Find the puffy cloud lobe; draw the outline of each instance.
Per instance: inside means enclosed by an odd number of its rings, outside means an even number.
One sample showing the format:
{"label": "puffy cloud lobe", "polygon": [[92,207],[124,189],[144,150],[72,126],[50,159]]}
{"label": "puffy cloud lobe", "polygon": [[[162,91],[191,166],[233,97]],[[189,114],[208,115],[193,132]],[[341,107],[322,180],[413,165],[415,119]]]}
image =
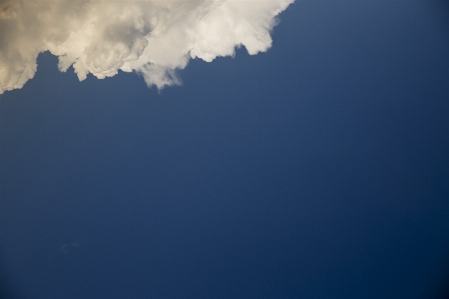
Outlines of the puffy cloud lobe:
{"label": "puffy cloud lobe", "polygon": [[218,56],[234,56],[235,47],[244,46],[251,55],[267,50],[271,45],[270,31],[275,24],[276,16],[294,0],[144,0],[137,1],[127,0],[25,0],[0,0],[0,94],[7,90],[21,88],[36,72],[36,60],[39,53],[47,50],[59,57],[59,69],[64,72],[72,65],[80,81],[84,80],[89,72],[100,79],[116,75],[119,70],[128,72],[135,71],[142,74],[148,86],[154,85],[158,88],[181,83],[175,71],[184,68],[190,58],[200,58],[209,62]]}

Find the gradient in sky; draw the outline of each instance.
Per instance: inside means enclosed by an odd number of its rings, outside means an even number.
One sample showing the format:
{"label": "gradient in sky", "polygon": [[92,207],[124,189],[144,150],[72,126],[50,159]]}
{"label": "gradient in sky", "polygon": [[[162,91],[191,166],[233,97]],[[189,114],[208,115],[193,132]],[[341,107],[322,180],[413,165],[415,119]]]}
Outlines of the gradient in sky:
{"label": "gradient in sky", "polygon": [[278,15],[279,24],[273,28],[271,49],[253,56],[243,47],[236,49],[234,57],[218,57],[210,63],[194,58],[175,74],[183,85],[148,89],[145,74],[121,72],[101,81],[89,73],[81,83],[71,66],[65,74],[58,70],[58,58],[46,51],[37,58],[37,72],[22,88],[4,92],[0,97],[0,155],[1,295],[5,298],[268,298],[330,299],[443,298],[448,294],[449,255],[449,29],[447,4],[436,1],[297,1]]}

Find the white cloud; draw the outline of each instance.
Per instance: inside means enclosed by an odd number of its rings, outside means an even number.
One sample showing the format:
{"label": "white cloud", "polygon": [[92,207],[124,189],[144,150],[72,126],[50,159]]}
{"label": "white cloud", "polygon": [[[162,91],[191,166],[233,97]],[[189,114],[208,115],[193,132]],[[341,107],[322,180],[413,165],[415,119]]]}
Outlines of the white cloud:
{"label": "white cloud", "polygon": [[154,85],[159,88],[180,83],[175,70],[184,68],[190,58],[200,58],[209,62],[218,56],[232,56],[236,47],[243,45],[251,55],[266,51],[271,45],[270,31],[275,24],[275,17],[294,0],[130,0],[0,0],[0,94],[7,90],[21,88],[36,72],[36,59],[39,53],[47,50],[59,57],[59,69],[64,72],[72,65],[79,79],[84,80],[89,72],[100,79],[116,75],[119,69],[128,72],[134,71],[141,73],[149,86]]}

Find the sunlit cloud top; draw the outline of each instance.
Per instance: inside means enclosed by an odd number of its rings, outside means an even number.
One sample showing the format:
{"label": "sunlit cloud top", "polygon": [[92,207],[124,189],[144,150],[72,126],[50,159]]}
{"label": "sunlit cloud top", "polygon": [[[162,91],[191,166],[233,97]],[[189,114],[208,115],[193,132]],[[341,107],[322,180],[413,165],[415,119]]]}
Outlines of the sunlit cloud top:
{"label": "sunlit cloud top", "polygon": [[233,56],[236,47],[244,46],[251,55],[268,50],[272,43],[270,32],[276,22],[276,16],[290,5],[294,0],[201,0],[163,1],[143,0],[139,1],[119,0],[0,0],[0,94],[5,91],[21,88],[29,79],[33,78],[37,68],[36,60],[39,53],[48,51],[59,58],[58,68],[64,73],[71,65],[80,80],[84,80],[89,73],[100,79],[113,76],[120,70],[127,72],[135,71],[142,74],[148,86],[154,85],[160,89],[164,87],[181,83],[176,74],[176,70],[185,68],[190,58],[199,58],[209,62],[218,56]]}

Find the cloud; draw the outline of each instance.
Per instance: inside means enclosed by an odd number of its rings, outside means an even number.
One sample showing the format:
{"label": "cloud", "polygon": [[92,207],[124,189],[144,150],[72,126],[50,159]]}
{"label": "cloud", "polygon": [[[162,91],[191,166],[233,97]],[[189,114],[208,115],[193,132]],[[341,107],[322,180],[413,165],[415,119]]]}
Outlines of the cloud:
{"label": "cloud", "polygon": [[127,72],[134,71],[141,74],[148,86],[154,85],[160,89],[166,86],[181,84],[175,71],[185,68],[190,58],[199,58],[209,62],[218,56],[233,56],[236,47],[243,46],[253,55],[267,50],[272,44],[270,32],[276,22],[276,16],[290,5],[294,0],[75,0],[0,0],[0,94],[8,90],[21,88],[29,79],[33,78],[37,68],[36,60],[39,53],[49,51],[59,58],[58,68],[64,73],[71,65],[81,82],[90,73],[100,79],[113,76],[120,70]]}

